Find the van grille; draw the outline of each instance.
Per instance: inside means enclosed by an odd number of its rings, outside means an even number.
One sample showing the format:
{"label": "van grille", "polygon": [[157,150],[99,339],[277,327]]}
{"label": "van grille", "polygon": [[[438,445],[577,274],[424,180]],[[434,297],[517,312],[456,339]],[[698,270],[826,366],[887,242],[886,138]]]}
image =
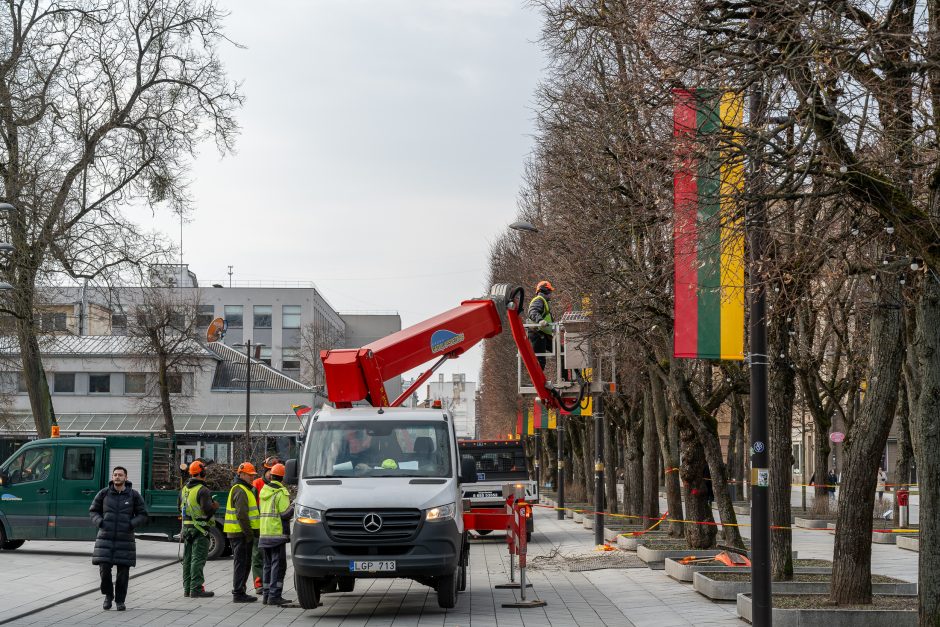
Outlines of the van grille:
{"label": "van grille", "polygon": [[[421,521],[421,511],[416,509],[336,509],[325,512],[325,528],[333,540],[341,541],[388,542],[397,542],[409,540],[415,535]],[[381,527],[376,531],[367,530],[363,522],[369,514],[377,515],[381,520]]]}

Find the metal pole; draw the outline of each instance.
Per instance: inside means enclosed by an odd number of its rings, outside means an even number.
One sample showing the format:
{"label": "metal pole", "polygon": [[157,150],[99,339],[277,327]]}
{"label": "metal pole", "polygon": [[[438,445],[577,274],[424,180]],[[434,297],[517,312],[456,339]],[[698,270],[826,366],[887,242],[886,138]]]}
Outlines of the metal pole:
{"label": "metal pole", "polygon": [[541,429],[536,430],[535,439],[535,453],[534,457],[535,461],[535,477],[536,497],[540,493],[541,477],[540,471],[541,445],[542,435],[543,431]]}
{"label": "metal pole", "polygon": [[[755,195],[748,230],[750,242],[749,276],[750,280],[750,372],[751,486],[752,500],[751,504],[752,618],[753,627],[768,627],[772,625],[770,560],[770,539],[768,498],[769,482],[767,432],[767,396],[768,390],[767,369],[766,297],[760,265],[764,255],[766,219],[766,207],[758,195],[763,192],[761,146],[759,138],[753,141],[751,156],[751,190]],[[762,124],[763,106],[763,92],[758,78],[749,96],[749,122],[755,135]],[[759,42],[760,28],[756,14],[752,14],[749,21],[749,33],[755,44],[755,70],[762,50]]]}
{"label": "metal pole", "polygon": [[250,407],[251,385],[251,340],[246,340],[246,403],[245,426],[246,448],[246,458],[251,456],[250,431]]}
{"label": "metal pole", "polygon": [[595,396],[594,407],[595,452],[596,456],[595,462],[594,537],[595,545],[602,545],[604,541],[604,506],[605,486],[604,447],[605,439],[603,413],[603,398],[601,393]]}
{"label": "metal pole", "polygon": [[806,414],[805,401],[802,409],[801,416],[801,472],[802,470],[801,478],[802,508],[805,514],[806,508],[806,478],[805,476],[807,468],[806,441],[806,425],[805,418]]}
{"label": "metal pole", "polygon": [[557,433],[557,520],[563,520],[565,517],[565,459],[564,455],[565,443],[565,425],[566,417],[561,414],[558,416]]}

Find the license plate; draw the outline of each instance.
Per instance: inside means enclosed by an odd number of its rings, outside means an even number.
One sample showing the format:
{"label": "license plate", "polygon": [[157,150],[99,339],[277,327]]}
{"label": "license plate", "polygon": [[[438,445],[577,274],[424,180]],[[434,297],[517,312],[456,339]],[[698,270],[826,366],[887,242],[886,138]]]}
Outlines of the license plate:
{"label": "license plate", "polygon": [[396,572],[396,561],[350,561],[349,568],[351,572]]}
{"label": "license plate", "polygon": [[497,498],[498,496],[496,492],[477,492],[475,497],[478,498]]}

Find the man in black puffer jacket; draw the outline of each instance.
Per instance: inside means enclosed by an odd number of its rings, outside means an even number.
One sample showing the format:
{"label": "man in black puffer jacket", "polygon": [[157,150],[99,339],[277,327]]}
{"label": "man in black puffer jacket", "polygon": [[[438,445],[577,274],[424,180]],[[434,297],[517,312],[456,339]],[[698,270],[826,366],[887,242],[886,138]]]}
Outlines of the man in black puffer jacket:
{"label": "man in black puffer jacket", "polygon": [[[99,566],[101,581],[101,592],[106,596],[102,608],[109,611],[112,601],[116,601],[118,611],[124,611],[129,577],[129,568],[136,565],[136,547],[134,530],[148,522],[148,515],[144,501],[139,493],[132,489],[132,484],[127,481],[127,470],[119,466],[114,468],[109,486],[97,494],[89,510],[92,522],[98,529],[93,555],[92,563]],[[116,582],[112,582],[112,566],[117,566]]]}

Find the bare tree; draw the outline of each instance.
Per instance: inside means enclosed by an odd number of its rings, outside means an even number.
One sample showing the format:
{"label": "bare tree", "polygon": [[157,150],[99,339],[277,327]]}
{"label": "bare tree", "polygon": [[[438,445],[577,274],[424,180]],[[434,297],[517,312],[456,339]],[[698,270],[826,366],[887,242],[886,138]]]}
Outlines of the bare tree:
{"label": "bare tree", "polygon": [[2,278],[14,285],[13,297],[3,302],[4,310],[15,316],[26,384],[39,435],[48,437],[55,415],[32,322],[37,282],[46,274],[91,279],[121,264],[145,262],[153,252],[165,249],[159,237],[138,229],[121,210],[128,205],[167,206],[181,213],[190,208],[185,171],[199,143],[211,138],[223,154],[231,148],[237,129],[233,114],[243,100],[236,87],[227,80],[216,48],[227,41],[222,30],[223,13],[212,0],[4,0],[0,14],[0,199],[15,206],[6,223],[15,249],[11,263],[0,268]]}
{"label": "bare tree", "polygon": [[345,340],[342,331],[324,321],[313,320],[303,325],[301,329],[301,347],[299,356],[301,365],[301,378],[305,383],[315,386],[326,386],[325,375],[319,351],[343,347]]}
{"label": "bare tree", "polygon": [[202,344],[205,330],[198,318],[200,299],[198,291],[187,290],[185,294],[174,288],[144,288],[142,298],[133,315],[133,322],[128,325],[128,335],[137,339],[141,355],[136,359],[145,374],[145,392],[139,403],[140,409],[147,414],[156,411],[163,415],[165,432],[170,435],[175,434],[173,412],[186,404],[186,393],[190,385],[189,378],[206,369],[211,360]]}

